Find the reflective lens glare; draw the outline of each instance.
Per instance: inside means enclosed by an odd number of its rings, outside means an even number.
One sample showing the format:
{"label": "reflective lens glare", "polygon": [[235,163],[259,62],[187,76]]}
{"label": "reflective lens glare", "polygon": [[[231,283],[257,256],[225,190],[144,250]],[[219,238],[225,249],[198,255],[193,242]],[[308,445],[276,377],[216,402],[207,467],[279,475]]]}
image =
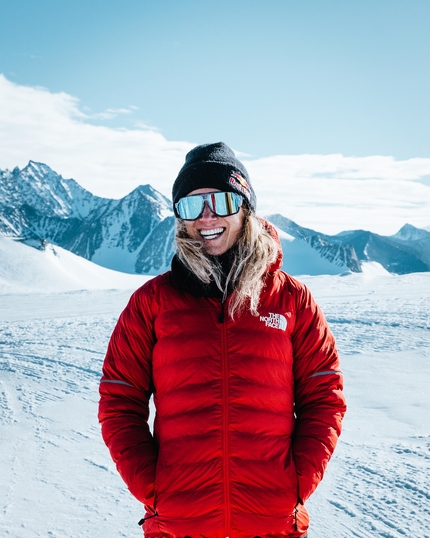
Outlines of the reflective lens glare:
{"label": "reflective lens glare", "polygon": [[175,204],[177,215],[184,220],[195,220],[199,218],[203,212],[205,201],[207,203],[212,212],[218,216],[223,217],[235,214],[238,212],[243,200],[241,196],[235,193],[229,192],[213,192],[215,193],[199,194],[193,195],[182,198]]}

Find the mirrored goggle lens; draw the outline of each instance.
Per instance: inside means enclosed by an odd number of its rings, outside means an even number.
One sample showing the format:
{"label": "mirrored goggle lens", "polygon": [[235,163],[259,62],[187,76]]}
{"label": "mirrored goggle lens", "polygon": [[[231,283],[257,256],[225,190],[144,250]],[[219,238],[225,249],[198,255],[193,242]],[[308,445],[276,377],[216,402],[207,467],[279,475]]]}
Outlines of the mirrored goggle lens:
{"label": "mirrored goggle lens", "polygon": [[238,212],[243,200],[242,197],[237,194],[229,192],[218,192],[199,195],[194,195],[182,198],[178,201],[175,207],[180,218],[184,220],[196,220],[203,212],[205,200],[207,202],[210,209],[217,215],[222,217],[232,215]]}

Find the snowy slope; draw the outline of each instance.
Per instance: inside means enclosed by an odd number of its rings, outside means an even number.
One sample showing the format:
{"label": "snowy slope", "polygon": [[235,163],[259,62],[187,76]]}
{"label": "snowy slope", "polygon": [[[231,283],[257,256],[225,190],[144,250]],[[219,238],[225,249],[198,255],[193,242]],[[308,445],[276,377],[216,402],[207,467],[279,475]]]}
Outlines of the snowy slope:
{"label": "snowy slope", "polygon": [[40,250],[9,238],[0,236],[0,293],[26,293],[59,292],[87,289],[127,289],[136,288],[146,281],[148,277],[121,273],[101,267],[60,247],[39,243]]}
{"label": "snowy slope", "polygon": [[319,251],[315,249],[307,242],[296,238],[277,228],[283,252],[283,262],[282,269],[292,275],[336,275],[350,271],[349,267],[345,264],[341,263],[337,264],[322,256]]}
{"label": "snowy slope", "polygon": [[[142,514],[141,506],[127,492],[102,442],[96,417],[100,371],[110,333],[131,292],[114,290],[91,290],[69,293],[0,295],[0,417],[1,445],[0,484],[0,536],[15,538],[90,538],[141,537],[141,529],[136,525]],[[348,410],[340,443],[324,480],[307,505],[311,514],[311,536],[322,538],[379,538],[430,537],[430,415],[430,272],[400,276],[376,275],[369,273],[304,278],[322,307],[337,339],[345,375]]]}

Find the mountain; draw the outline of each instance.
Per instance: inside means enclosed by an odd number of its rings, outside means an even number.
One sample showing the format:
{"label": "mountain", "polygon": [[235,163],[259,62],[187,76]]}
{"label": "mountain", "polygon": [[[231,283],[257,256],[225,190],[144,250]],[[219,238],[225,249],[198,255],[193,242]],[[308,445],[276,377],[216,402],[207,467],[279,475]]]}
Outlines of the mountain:
{"label": "mountain", "polygon": [[293,240],[286,241],[280,234],[285,258],[286,256],[288,264],[288,253],[292,251],[291,247],[288,243],[294,245],[302,251],[313,251],[318,254],[322,261],[325,261],[327,266],[331,266],[335,273],[327,273],[336,274],[342,271],[362,272],[362,265],[355,252],[354,248],[348,244],[341,244],[333,242],[326,236],[313,230],[301,226],[289,219],[279,214],[275,214],[267,217],[270,222],[274,224],[277,228],[290,235]]}
{"label": "mountain", "polygon": [[[65,179],[45,164],[30,161],[25,168],[0,171],[0,235],[15,238],[30,246],[39,246],[49,242],[104,267],[131,274],[158,274],[168,269],[174,252],[174,217],[169,200],[149,185],[140,186],[120,200],[98,197],[83,188],[73,179]],[[302,226],[279,214],[266,217],[278,230],[284,254],[283,268],[291,274],[340,274],[346,272],[362,272],[364,264],[372,263],[389,272],[399,274],[430,271],[430,232],[407,224],[395,235],[388,237],[362,230],[348,231],[330,236]]]}
{"label": "mountain", "polygon": [[361,272],[363,263],[370,262],[377,262],[390,273],[401,274],[430,271],[430,232],[415,227],[407,224],[396,234],[392,236],[382,236],[372,232],[361,230],[347,231],[334,235],[326,235],[301,226],[281,215],[277,214],[266,217],[279,228],[296,239],[305,242],[320,253],[321,257],[340,267],[346,267],[353,272]]}
{"label": "mountain", "polygon": [[31,161],[23,170],[0,171],[0,234],[14,237],[43,239],[105,267],[129,273],[156,274],[168,269],[173,252],[173,227],[174,219],[169,200],[148,185],[139,187],[120,200],[115,200],[97,197],[81,187],[72,179],[64,179],[46,165]]}
{"label": "mountain", "polygon": [[[379,263],[391,273],[400,274],[404,274],[416,272],[425,272],[430,271],[430,241],[418,244],[417,240],[403,239],[396,237],[398,234],[402,235],[400,231],[393,236],[382,236],[368,231],[360,230],[356,230],[341,233],[335,236],[330,236],[330,240],[336,243],[352,245],[358,257],[362,261],[375,261]],[[422,230],[425,234],[426,233],[430,239],[430,233]],[[413,228],[411,225],[405,225],[409,228]]]}
{"label": "mountain", "polygon": [[411,249],[417,256],[420,259],[430,267],[430,230],[420,229],[406,223],[395,235],[391,236],[391,240],[396,243],[401,247]]}

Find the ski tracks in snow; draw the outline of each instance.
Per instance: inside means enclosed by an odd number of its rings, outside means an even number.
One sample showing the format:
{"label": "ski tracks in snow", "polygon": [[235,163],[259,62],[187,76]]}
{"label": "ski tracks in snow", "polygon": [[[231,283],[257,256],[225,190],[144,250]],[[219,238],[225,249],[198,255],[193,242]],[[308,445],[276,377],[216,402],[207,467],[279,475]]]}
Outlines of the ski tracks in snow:
{"label": "ski tracks in snow", "polygon": [[[311,515],[311,534],[320,538],[341,537],[397,538],[416,536],[430,538],[430,419],[428,411],[430,404],[430,280],[427,275],[410,275],[398,278],[386,277],[364,282],[364,286],[354,289],[350,280],[335,279],[330,281],[318,278],[308,283],[314,291],[335,335],[342,358],[348,409],[341,438],[325,478],[308,504]],[[329,290],[320,284],[329,284]]]}
{"label": "ski tracks in snow", "polygon": [[313,506],[322,492],[324,495],[324,502],[332,506],[330,519],[323,514],[319,517],[321,509],[316,510],[317,514],[313,527],[316,536],[330,537],[328,528],[333,527],[333,536],[346,537],[370,537],[392,538],[417,536],[425,538],[430,536],[430,489],[428,480],[430,437],[417,437],[401,443],[383,443],[379,446],[365,445],[355,446],[345,442],[335,463],[335,472],[330,472],[328,483],[323,482],[320,488],[325,491],[316,493],[311,503]]}
{"label": "ski tracks in snow", "polygon": [[[123,537],[142,536],[137,524],[143,509],[131,496],[119,477],[102,441],[96,415],[101,365],[112,328],[131,292],[105,291],[36,296],[3,296],[0,317],[0,449],[2,453],[2,469],[0,476],[0,535],[15,538]],[[409,275],[404,278],[386,277],[368,281],[354,277],[320,277],[305,279],[322,307],[336,336],[342,359],[349,407],[339,445],[322,483],[307,504],[311,515],[311,538],[400,538],[410,536],[430,538],[430,492],[429,488],[430,428],[428,415],[430,388],[429,341],[429,286],[424,285],[422,276]]]}
{"label": "ski tracks in snow", "polygon": [[[97,418],[98,384],[107,341],[117,318],[131,292],[119,294],[109,292],[97,293],[63,294],[60,301],[58,295],[38,297],[18,296],[1,302],[10,309],[12,321],[0,321],[0,448],[2,455],[0,482],[0,535],[17,538],[78,536],[92,538],[112,535],[113,521],[119,527],[113,531],[115,536],[131,536],[137,528],[136,523],[143,513],[140,505],[131,499],[116,471],[101,438]],[[32,300],[41,304],[39,318],[36,308],[21,308]],[[93,302],[101,298],[102,308],[96,309]],[[8,314],[3,310],[1,316],[6,319]]]}

